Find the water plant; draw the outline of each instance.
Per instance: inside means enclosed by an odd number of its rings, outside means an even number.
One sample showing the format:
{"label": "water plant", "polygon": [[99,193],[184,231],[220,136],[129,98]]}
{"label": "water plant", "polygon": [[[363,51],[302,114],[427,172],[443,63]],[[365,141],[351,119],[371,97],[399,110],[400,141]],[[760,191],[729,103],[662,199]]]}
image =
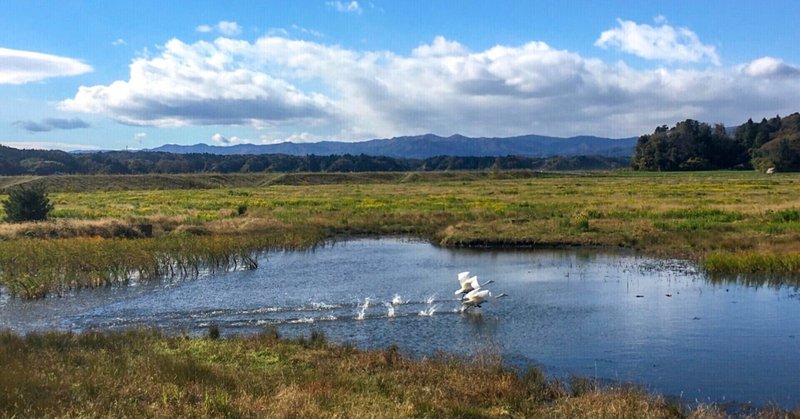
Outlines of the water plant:
{"label": "water plant", "polygon": [[109,239],[93,237],[80,237],[67,240],[59,239],[37,239],[0,241],[0,283],[4,284],[11,294],[27,298],[41,297],[50,294],[60,295],[73,289],[164,279],[183,279],[196,277],[203,273],[210,273],[235,269],[253,269],[257,267],[255,256],[257,252],[266,249],[301,245],[304,241],[292,242],[284,238],[264,235],[240,237],[228,235],[203,236],[171,235],[166,237],[137,239]]}

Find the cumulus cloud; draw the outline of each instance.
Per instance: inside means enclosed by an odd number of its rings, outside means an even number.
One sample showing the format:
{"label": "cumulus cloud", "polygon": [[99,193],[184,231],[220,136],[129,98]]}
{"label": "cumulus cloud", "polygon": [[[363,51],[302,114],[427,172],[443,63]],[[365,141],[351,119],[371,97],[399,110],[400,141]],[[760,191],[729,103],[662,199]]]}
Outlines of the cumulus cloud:
{"label": "cumulus cloud", "polygon": [[762,57],[747,64],[742,67],[742,71],[746,74],[753,77],[764,77],[771,78],[775,77],[779,78],[784,77],[795,77],[800,76],[800,68],[798,67],[785,64],[782,60],[771,57]]}
{"label": "cumulus cloud", "polygon": [[54,77],[75,76],[93,71],[93,68],[77,59],[29,51],[0,48],[0,84],[21,84],[39,81]]}
{"label": "cumulus cloud", "polygon": [[732,67],[635,69],[622,62],[609,63],[535,41],[516,46],[499,45],[475,52],[456,41],[438,37],[404,55],[388,51],[364,51],[277,36],[267,36],[252,42],[225,38],[188,44],[176,39],[169,41],[157,56],[137,58],[131,65],[130,78],[103,85],[81,87],[73,98],[60,102],[64,110],[104,114],[126,124],[157,126],[208,125],[244,125],[266,131],[260,140],[283,137],[275,133],[310,132],[322,133],[328,138],[348,140],[431,132],[448,136],[455,132],[475,136],[500,136],[525,134],[630,136],[652,131],[654,127],[690,118],[713,122],[734,123],[753,117],[796,112],[796,97],[800,96],[800,83],[796,77],[785,77],[798,68],[776,60],[763,60]]}
{"label": "cumulus cloud", "polygon": [[350,3],[340,1],[327,1],[326,3],[329,7],[334,9],[339,12],[360,14],[364,11],[360,6],[357,1],[354,0],[349,2]]}
{"label": "cumulus cloud", "polygon": [[670,62],[699,62],[707,60],[719,66],[719,57],[714,46],[702,44],[696,33],[686,28],[676,28],[667,24],[663,15],[654,19],[659,26],[654,27],[646,24],[638,24],[632,21],[617,19],[618,27],[602,32],[599,38],[595,41],[595,45],[604,49],[611,47],[650,60],[660,60]]}
{"label": "cumulus cloud", "polygon": [[237,22],[231,21],[221,21],[216,24],[212,26],[207,24],[203,24],[196,27],[195,30],[197,32],[204,33],[208,33],[216,31],[225,36],[232,37],[241,34],[242,30],[241,26]]}
{"label": "cumulus cloud", "polygon": [[13,122],[12,125],[17,126],[29,132],[45,132],[55,130],[67,130],[74,129],[87,128],[91,125],[89,123],[78,118],[69,119],[53,118],[46,118],[38,122],[30,120],[21,121],[23,120]]}
{"label": "cumulus cloud", "polygon": [[249,143],[249,141],[240,138],[236,136],[226,137],[219,133],[215,133],[211,138],[212,142],[219,145],[233,145],[238,144]]}
{"label": "cumulus cloud", "polygon": [[111,42],[112,46],[122,46],[127,45],[127,43],[124,39],[120,38],[119,38]]}
{"label": "cumulus cloud", "polygon": [[261,136],[260,141],[261,144],[274,144],[286,142],[302,143],[315,142],[321,140],[322,138],[314,134],[306,132],[299,132],[301,133],[296,133],[280,138],[275,138],[272,136],[267,135]]}
{"label": "cumulus cloud", "polygon": [[236,36],[241,34],[242,30],[238,23],[230,21],[221,21],[217,24],[217,28],[220,33],[226,36]]}
{"label": "cumulus cloud", "polygon": [[166,44],[161,55],[152,59],[140,58],[131,63],[129,81],[118,81],[106,86],[81,86],[74,98],[61,102],[60,107],[66,110],[109,114],[119,122],[134,125],[171,126],[200,125],[268,125],[292,120],[321,118],[327,115],[328,100],[318,94],[306,94],[288,82],[247,66],[238,60],[244,59],[240,51],[253,46],[245,42],[221,38],[214,43],[200,42],[190,46],[174,38]]}

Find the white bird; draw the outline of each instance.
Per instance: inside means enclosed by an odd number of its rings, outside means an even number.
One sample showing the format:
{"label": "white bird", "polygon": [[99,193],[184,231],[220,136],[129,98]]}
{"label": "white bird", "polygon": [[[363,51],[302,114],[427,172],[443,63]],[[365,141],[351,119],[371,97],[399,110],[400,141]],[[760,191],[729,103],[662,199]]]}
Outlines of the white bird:
{"label": "white bird", "polygon": [[481,287],[489,284],[495,282],[492,280],[488,281],[482,284],[478,283],[478,277],[476,276],[469,277],[469,272],[463,272],[458,275],[460,286],[460,288],[455,291],[455,295],[466,294],[474,290],[480,289]]}
{"label": "white bird", "polygon": [[471,307],[476,307],[480,308],[480,306],[491,298],[498,299],[507,296],[504,292],[496,296],[492,296],[491,292],[488,290],[475,289],[466,294],[462,303],[464,309]]}

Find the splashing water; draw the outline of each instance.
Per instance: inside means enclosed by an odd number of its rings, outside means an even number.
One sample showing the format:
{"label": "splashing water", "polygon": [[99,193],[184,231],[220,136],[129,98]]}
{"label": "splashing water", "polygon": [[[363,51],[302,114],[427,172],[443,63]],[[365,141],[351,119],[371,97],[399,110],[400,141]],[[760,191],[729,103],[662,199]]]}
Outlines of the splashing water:
{"label": "splashing water", "polygon": [[370,299],[368,296],[360,307],[360,309],[356,317],[357,320],[363,320],[365,317],[365,313],[367,309],[369,306]]}
{"label": "splashing water", "polygon": [[435,301],[436,295],[437,294],[434,294],[426,298],[425,302],[429,305],[433,303]]}
{"label": "splashing water", "polygon": [[393,303],[386,303],[385,305],[387,308],[387,317],[391,318],[394,317],[395,317],[395,309],[393,305]]}
{"label": "splashing water", "polygon": [[431,306],[430,306],[426,309],[419,312],[419,316],[423,316],[428,317],[433,316],[433,315],[438,307],[437,305],[433,305]]}
{"label": "splashing water", "polygon": [[391,302],[392,305],[399,305],[404,303],[404,302],[399,294],[395,294]]}

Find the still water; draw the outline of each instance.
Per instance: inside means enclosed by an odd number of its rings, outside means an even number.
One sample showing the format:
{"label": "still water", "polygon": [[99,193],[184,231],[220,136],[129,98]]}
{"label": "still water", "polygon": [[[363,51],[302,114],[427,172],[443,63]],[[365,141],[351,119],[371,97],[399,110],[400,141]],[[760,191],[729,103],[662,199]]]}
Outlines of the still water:
{"label": "still water", "polygon": [[[744,402],[762,405],[771,401],[787,408],[800,405],[800,292],[797,288],[751,287],[733,284],[712,284],[688,264],[640,257],[630,253],[605,253],[592,250],[559,250],[547,251],[442,249],[423,242],[400,239],[363,239],[336,243],[313,251],[270,253],[261,256],[258,270],[232,272],[196,280],[81,291],[63,298],[27,301],[0,296],[0,326],[23,333],[38,330],[113,330],[131,327],[156,327],[171,333],[204,334],[211,324],[217,324],[224,335],[256,333],[275,326],[282,336],[308,335],[311,330],[321,330],[334,342],[349,342],[363,348],[397,346],[412,356],[426,356],[442,351],[465,354],[498,353],[512,366],[540,365],[550,376],[585,376],[607,382],[632,382],[685,401]],[[483,281],[496,280],[486,287],[495,294],[506,293],[508,297],[487,302],[481,309],[462,313],[454,292],[458,287],[457,272],[470,271]]]}

